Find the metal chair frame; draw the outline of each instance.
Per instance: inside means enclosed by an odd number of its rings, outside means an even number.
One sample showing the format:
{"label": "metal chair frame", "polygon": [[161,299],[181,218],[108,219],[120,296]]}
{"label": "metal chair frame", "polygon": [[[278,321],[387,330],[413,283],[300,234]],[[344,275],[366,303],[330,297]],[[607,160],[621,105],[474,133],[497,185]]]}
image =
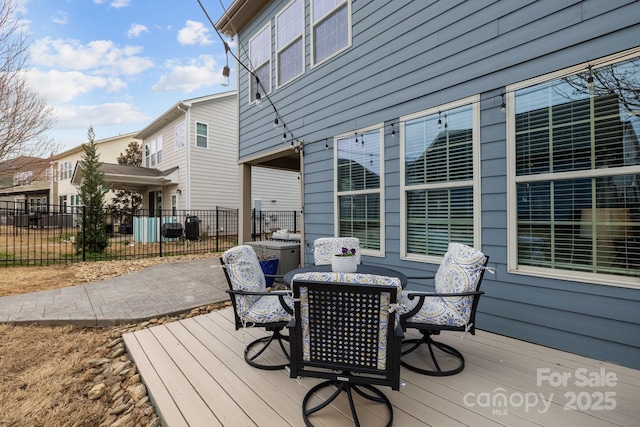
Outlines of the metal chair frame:
{"label": "metal chair frame", "polygon": [[[401,315],[400,320],[403,330],[416,329],[422,334],[421,338],[403,340],[403,349],[401,355],[404,356],[420,348],[423,344],[427,345],[434,369],[418,366],[414,363],[410,363],[405,359],[401,359],[402,366],[424,375],[435,376],[449,376],[454,375],[462,371],[465,365],[465,359],[461,352],[449,345],[437,341],[432,338],[438,335],[443,331],[456,331],[475,335],[475,318],[480,297],[485,292],[479,291],[489,258],[485,255],[486,259],[477,284],[475,291],[456,293],[436,293],[407,291],[408,300],[418,299],[416,306],[410,311]],[[470,295],[473,299],[468,326],[439,325],[420,322],[411,322],[411,318],[420,311],[427,298],[441,298],[462,297]],[[438,354],[436,350],[455,357],[459,361],[453,369],[442,369],[438,360]],[[410,348],[404,348],[407,344]]]}
{"label": "metal chair frame", "polygon": [[[308,417],[332,403],[342,392],[346,393],[355,425],[360,426],[354,399],[354,392],[367,400],[386,405],[389,413],[388,427],[393,424],[393,410],[390,400],[375,385],[388,386],[395,390],[399,390],[400,382],[400,355],[403,333],[393,311],[397,296],[397,288],[392,286],[372,285],[295,280],[293,284],[295,319],[290,323],[291,355],[290,378],[305,377],[327,379],[309,390],[303,400],[302,406],[303,418],[306,426],[313,426]],[[369,300],[377,298],[379,303],[382,293],[389,293],[390,308],[385,336],[387,341],[384,370],[378,366],[372,367],[372,360],[355,362],[364,354],[371,354],[357,345],[350,345],[342,340],[336,339],[330,345],[317,336],[319,330],[338,331],[338,335],[352,337],[348,331],[358,331],[356,337],[366,334],[379,333],[380,324],[375,321],[380,318],[380,312],[367,314],[350,303],[354,299],[360,298]],[[336,387],[335,391],[325,400],[313,407],[309,408],[310,399],[320,390],[327,387]],[[303,349],[303,324],[309,320],[309,358],[305,360]],[[300,298],[302,288],[309,294],[308,311],[302,312]],[[362,327],[365,317],[370,327],[367,331]],[[342,355],[351,352],[359,356],[347,357]],[[325,312],[327,307],[336,307],[329,313]],[[315,321],[321,325],[314,329]],[[378,338],[374,345],[379,346]],[[356,319],[360,315],[361,323]]]}
{"label": "metal chair frame", "polygon": [[284,310],[293,315],[293,310],[285,303],[284,296],[291,295],[291,291],[272,291],[268,292],[244,291],[234,289],[223,259],[221,257],[220,261],[222,265],[229,288],[226,292],[230,294],[233,308],[236,330],[249,326],[263,328],[272,334],[256,339],[246,345],[244,352],[245,361],[251,366],[258,369],[269,370],[279,370],[287,367],[290,363],[276,364],[259,363],[258,359],[274,341],[278,343],[286,358],[290,360],[290,355],[285,345],[284,341],[289,342],[289,336],[281,334],[289,322],[252,323],[248,324],[241,319],[238,314],[235,295],[254,296],[264,296],[277,297]]}

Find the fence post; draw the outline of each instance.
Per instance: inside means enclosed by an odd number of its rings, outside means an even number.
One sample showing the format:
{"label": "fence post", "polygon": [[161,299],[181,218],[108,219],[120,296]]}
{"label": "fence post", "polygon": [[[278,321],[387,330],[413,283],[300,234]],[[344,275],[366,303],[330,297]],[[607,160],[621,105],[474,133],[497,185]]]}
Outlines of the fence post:
{"label": "fence post", "polygon": [[293,221],[294,229],[293,227],[294,232],[296,232],[298,231],[297,226],[297,214],[295,210],[293,212]]}
{"label": "fence post", "polygon": [[160,211],[161,215],[159,217],[159,227],[157,230],[159,241],[159,256],[163,258],[163,239],[161,229],[162,231],[163,220],[162,211]]}
{"label": "fence post", "polygon": [[83,262],[86,261],[86,206],[82,206],[82,258]]}
{"label": "fence post", "polygon": [[215,252],[219,252],[219,228],[220,230],[219,223],[219,208],[220,207],[216,206],[215,215],[215,230],[216,238],[215,240],[216,248]]}

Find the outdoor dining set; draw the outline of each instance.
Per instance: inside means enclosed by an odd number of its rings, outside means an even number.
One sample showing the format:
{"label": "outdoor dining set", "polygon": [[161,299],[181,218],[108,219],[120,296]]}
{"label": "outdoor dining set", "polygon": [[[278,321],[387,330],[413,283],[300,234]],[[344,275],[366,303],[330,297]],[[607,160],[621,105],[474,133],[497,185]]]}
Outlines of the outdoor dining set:
{"label": "outdoor dining set", "polygon": [[[424,375],[447,376],[462,372],[465,363],[463,355],[453,347],[433,339],[443,331],[456,331],[474,334],[476,309],[482,292],[479,288],[487,267],[488,257],[479,250],[457,243],[450,243],[436,274],[429,277],[408,277],[403,273],[390,268],[362,263],[359,239],[352,237],[328,237],[314,240],[314,264],[289,271],[276,279],[284,283],[284,290],[274,290],[266,287],[265,277],[254,249],[248,245],[237,246],[226,251],[221,258],[228,284],[234,312],[236,330],[249,327],[265,328],[268,334],[247,344],[244,351],[245,361],[254,368],[272,370],[288,369],[290,378],[312,377],[324,380],[308,390],[302,402],[302,413],[305,425],[312,426],[310,418],[345,392],[355,425],[360,425],[354,399],[362,399],[387,406],[389,427],[393,422],[393,410],[391,402],[377,386],[386,386],[399,391],[401,366]],[[432,278],[435,292],[409,290],[410,283]],[[278,346],[283,355],[281,363],[275,363],[264,356]],[[404,338],[407,330],[416,330],[418,338]],[[421,356],[408,358],[409,353]],[[320,391],[329,389],[329,394]]]}

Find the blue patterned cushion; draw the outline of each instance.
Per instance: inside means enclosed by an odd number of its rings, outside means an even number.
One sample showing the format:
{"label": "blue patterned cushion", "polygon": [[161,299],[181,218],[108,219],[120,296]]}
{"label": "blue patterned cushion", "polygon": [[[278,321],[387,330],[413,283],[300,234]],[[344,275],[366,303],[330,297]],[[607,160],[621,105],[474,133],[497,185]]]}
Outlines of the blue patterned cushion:
{"label": "blue patterned cushion", "polygon": [[[487,258],[481,251],[459,243],[450,243],[435,277],[435,293],[458,293],[475,291],[478,285]],[[454,326],[458,327],[467,325],[470,318],[473,300],[473,296],[462,296],[460,297],[427,297],[423,306],[419,312],[407,321],[429,324]],[[411,301],[405,296],[408,291],[404,291],[399,298],[399,313],[405,313],[415,306],[417,299]]]}
{"label": "blue patterned cushion", "polygon": [[339,237],[335,238],[319,238],[314,241],[314,261],[315,265],[329,265],[334,255],[342,253],[342,248],[352,249],[356,250],[355,256],[359,265],[361,262],[360,243],[358,238],[352,237]]}
{"label": "blue patterned cushion", "polygon": [[[259,297],[257,301],[247,310],[244,316],[243,321],[247,323],[261,323],[286,322],[292,320],[293,316],[286,312],[280,303],[278,297],[274,295],[275,296],[265,296]],[[287,294],[284,298],[286,304],[293,309],[293,298]]]}
{"label": "blue patterned cushion", "polygon": [[[241,245],[232,248],[224,252],[222,257],[231,282],[232,289],[244,291],[266,291],[266,287],[265,278],[253,247],[248,245]],[[269,315],[265,314],[266,306],[270,304],[276,305],[281,308],[277,296],[269,297],[235,295],[236,303],[236,310],[239,318],[246,322],[259,322],[256,319],[269,317]],[[254,309],[254,305],[261,301],[264,297],[266,302],[262,302],[259,306]],[[277,313],[273,316],[279,316]],[[251,320],[247,320],[250,316]]]}
{"label": "blue patterned cushion", "polygon": [[[396,286],[398,296],[402,290],[400,279],[393,277],[356,273],[314,272],[296,274],[292,280],[294,284],[296,280],[319,281],[369,285],[379,285]],[[378,334],[378,344],[377,369],[385,370],[386,365],[387,341],[387,326],[389,322],[390,302],[390,295],[387,293],[382,293],[380,304],[380,314]],[[308,294],[306,288],[301,287],[300,292],[300,298],[302,334],[302,339],[303,359],[308,362],[311,357],[310,346],[308,300]]]}

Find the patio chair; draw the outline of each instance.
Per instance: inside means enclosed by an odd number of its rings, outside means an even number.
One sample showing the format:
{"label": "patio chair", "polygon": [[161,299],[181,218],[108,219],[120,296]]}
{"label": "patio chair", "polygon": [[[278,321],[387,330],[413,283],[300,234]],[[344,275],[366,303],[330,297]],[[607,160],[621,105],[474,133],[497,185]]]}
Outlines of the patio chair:
{"label": "patio chair", "polygon": [[[289,353],[283,342],[289,340],[288,336],[282,335],[282,331],[293,318],[293,302],[290,291],[266,291],[265,278],[254,250],[250,245],[241,245],[230,249],[223,253],[221,261],[229,287],[227,291],[230,295],[234,311],[235,325],[236,330],[247,327],[255,327],[264,328],[271,334],[265,337],[259,338],[246,345],[244,352],[244,358],[249,365],[259,369],[274,370],[282,369],[288,366]],[[274,341],[278,342],[282,351],[287,359],[287,363],[275,364],[267,361],[261,362],[257,360]]]}
{"label": "patio chair", "polygon": [[[489,257],[478,250],[458,243],[451,243],[434,278],[435,284],[435,293],[404,290],[399,298],[399,308],[402,330],[415,329],[422,334],[421,338],[403,340],[402,363],[406,368],[425,375],[446,376],[457,374],[463,370],[465,363],[463,355],[456,349],[451,346],[434,340],[433,337],[444,331],[458,331],[475,334],[475,317],[479,299],[484,292],[479,291]],[[405,356],[421,348],[424,343],[428,349],[431,361],[422,363],[424,358],[415,353],[411,358]]]}
{"label": "patio chair", "polygon": [[354,237],[326,237],[322,238],[314,239],[314,265],[330,265],[334,255],[342,253],[342,248],[346,248],[348,250],[355,249],[355,256],[357,260],[357,264],[361,264],[360,242],[358,238]]}
{"label": "patio chair", "polygon": [[[396,278],[348,273],[303,273],[295,276],[292,283],[294,296],[295,320],[290,323],[291,353],[290,378],[311,377],[327,380],[312,387],[303,398],[302,413],[305,425],[312,426],[309,417],[327,406],[345,392],[355,425],[360,426],[353,392],[360,396],[358,406],[368,405],[367,400],[386,405],[389,415],[388,427],[393,424],[393,409],[388,397],[375,385],[391,387],[394,391],[400,388],[400,352],[403,333],[396,320],[396,301],[401,282]],[[319,397],[327,394],[320,391],[326,388],[335,388],[327,398]]]}

